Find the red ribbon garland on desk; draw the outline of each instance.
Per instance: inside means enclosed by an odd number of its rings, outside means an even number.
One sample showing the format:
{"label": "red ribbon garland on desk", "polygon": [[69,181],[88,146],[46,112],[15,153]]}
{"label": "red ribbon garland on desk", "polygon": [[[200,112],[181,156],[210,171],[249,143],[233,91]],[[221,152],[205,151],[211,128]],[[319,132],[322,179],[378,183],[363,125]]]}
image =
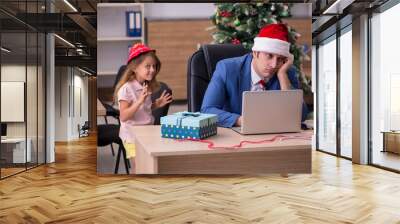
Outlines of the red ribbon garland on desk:
{"label": "red ribbon garland on desk", "polygon": [[274,142],[279,139],[281,141],[291,140],[294,139],[311,140],[311,136],[297,135],[292,136],[288,135],[277,135],[273,137],[274,138],[255,141],[250,141],[246,140],[240,141],[240,143],[236,145],[228,146],[214,146],[214,142],[210,140],[192,139],[178,139],[176,140],[181,142],[186,141],[192,141],[196,142],[207,143],[209,149],[235,149],[242,148],[244,144],[255,144],[270,143]]}

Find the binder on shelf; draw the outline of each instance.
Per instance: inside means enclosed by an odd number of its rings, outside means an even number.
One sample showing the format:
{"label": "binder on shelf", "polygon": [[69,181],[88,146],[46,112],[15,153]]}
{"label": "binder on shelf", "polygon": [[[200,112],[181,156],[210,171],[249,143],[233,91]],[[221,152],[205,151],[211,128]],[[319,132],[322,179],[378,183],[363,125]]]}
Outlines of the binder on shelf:
{"label": "binder on shelf", "polygon": [[126,12],[127,30],[127,36],[134,37],[138,37],[142,36],[142,16],[140,11],[128,11]]}

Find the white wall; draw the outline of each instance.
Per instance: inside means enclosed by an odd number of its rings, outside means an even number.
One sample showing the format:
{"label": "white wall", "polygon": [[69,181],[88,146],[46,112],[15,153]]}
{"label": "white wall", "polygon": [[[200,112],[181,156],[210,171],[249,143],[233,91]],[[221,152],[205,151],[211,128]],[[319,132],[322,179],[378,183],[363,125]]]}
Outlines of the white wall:
{"label": "white wall", "polygon": [[[55,122],[56,126],[55,141],[69,141],[78,138],[78,123],[81,127],[88,118],[88,78],[85,76],[77,69],[69,67],[56,67],[56,80],[55,87],[56,85],[55,98]],[[80,113],[79,107],[81,106],[82,113]]]}
{"label": "white wall", "polygon": [[86,76],[80,76],[83,75],[83,74],[78,71],[78,72],[82,75],[75,75],[75,86],[77,86],[81,88],[81,96],[82,116],[79,116],[80,120],[80,121],[82,124],[86,121],[88,121],[88,109],[89,103],[88,98],[89,94],[88,89],[88,77]]}
{"label": "white wall", "polygon": [[[145,12],[146,18],[150,20],[157,19],[209,19],[211,15],[215,12],[215,7],[214,3],[145,3]],[[311,3],[297,3],[299,4],[294,4],[291,11],[292,17],[298,18],[311,17],[312,7]]]}
{"label": "white wall", "polygon": [[[1,65],[1,81],[11,81],[26,82],[25,78],[27,71],[29,75],[30,74],[36,74],[36,67],[30,66],[25,67],[25,65],[12,64],[8,65]],[[26,122],[7,122],[7,137],[25,137],[25,130]],[[27,93],[28,98],[27,101],[29,104],[34,96],[36,99],[36,88],[34,93]],[[32,117],[33,114],[27,113],[29,123],[34,120],[36,121],[36,114]],[[9,109],[8,108],[0,108],[4,111]],[[31,123],[28,127],[29,128],[33,127]],[[6,111],[6,113],[12,113],[12,111]],[[36,85],[36,82],[32,84]],[[28,136],[29,136],[29,131]]]}
{"label": "white wall", "polygon": [[[25,82],[25,77],[26,73],[25,69],[26,69],[25,65],[2,65],[1,68],[1,77],[2,81],[20,81]],[[29,65],[27,69],[30,70],[33,68],[31,67]]]}
{"label": "white wall", "polygon": [[292,17],[297,18],[311,18],[312,16],[312,3],[295,3],[291,9],[291,11]]}
{"label": "white wall", "polygon": [[147,19],[185,19],[189,18],[198,19],[207,19],[214,13],[215,7],[213,3],[145,3],[145,14]]}
{"label": "white wall", "polygon": [[68,87],[70,82],[69,80],[68,71],[69,71],[67,67],[56,67],[55,70],[55,141],[68,141],[68,119],[69,115],[68,110],[69,105],[68,100],[69,100],[68,91]]}
{"label": "white wall", "polygon": [[88,80],[87,76],[82,76],[82,73],[76,69],[74,69],[74,83],[73,81],[74,89],[73,93],[72,91],[73,96],[71,96],[72,101],[71,102],[71,106],[74,105],[72,109],[71,118],[72,116],[71,123],[71,130],[70,135],[73,140],[79,137],[78,129],[78,125],[82,126],[86,120],[88,122]]}
{"label": "white wall", "polygon": [[[14,64],[12,65],[2,65],[1,68],[1,80],[4,81],[18,81],[25,82],[26,67],[23,65]],[[25,137],[25,126],[26,126],[24,122],[11,122],[7,123],[7,136],[10,137]],[[7,110],[7,108],[1,108],[1,110]],[[28,71],[32,69],[28,67]]]}
{"label": "white wall", "polygon": [[[46,119],[46,163],[50,163],[55,162],[55,39],[54,34],[50,33],[46,35],[46,75],[45,79],[46,85]],[[50,1],[46,1],[46,6],[50,12],[54,12],[54,5],[50,4]]]}
{"label": "white wall", "polygon": [[[20,122],[7,122],[7,137],[18,137],[18,138],[27,136],[31,144],[30,146],[32,154],[32,161],[36,161],[37,152],[38,154],[39,163],[44,163],[44,153],[45,148],[44,135],[45,134],[44,127],[45,123],[44,118],[44,91],[43,87],[44,85],[43,81],[44,75],[42,71],[42,67],[29,65],[27,66],[19,64],[3,64],[1,67],[1,75],[2,81],[13,81],[24,82],[26,86],[26,100],[24,100],[23,105],[19,112],[24,113],[26,112],[26,121]],[[1,109],[3,113],[16,113],[9,107],[2,107]],[[8,96],[2,94],[2,98]]]}

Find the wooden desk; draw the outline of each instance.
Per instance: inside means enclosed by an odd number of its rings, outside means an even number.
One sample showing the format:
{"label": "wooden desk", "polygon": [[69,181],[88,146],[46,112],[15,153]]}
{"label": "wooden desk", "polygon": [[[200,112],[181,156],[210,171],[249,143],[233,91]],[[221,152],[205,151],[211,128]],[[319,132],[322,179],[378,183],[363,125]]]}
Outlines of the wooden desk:
{"label": "wooden desk", "polygon": [[105,116],[106,114],[106,110],[103,105],[100,101],[101,100],[97,99],[97,116]]}
{"label": "wooden desk", "polygon": [[[262,144],[245,144],[243,148],[237,149],[208,149],[207,144],[205,143],[187,141],[183,142],[179,142],[173,139],[161,138],[160,133],[160,126],[136,126],[131,128],[136,138],[136,143],[135,174],[254,174],[277,173],[311,173],[311,140],[302,140],[294,139]],[[269,139],[276,135],[250,135],[244,136],[237,133],[230,129],[222,128],[218,128],[218,135],[206,139],[213,141],[216,146],[230,146],[238,143],[242,140],[260,140]],[[311,136],[312,132],[302,132],[301,135]]]}

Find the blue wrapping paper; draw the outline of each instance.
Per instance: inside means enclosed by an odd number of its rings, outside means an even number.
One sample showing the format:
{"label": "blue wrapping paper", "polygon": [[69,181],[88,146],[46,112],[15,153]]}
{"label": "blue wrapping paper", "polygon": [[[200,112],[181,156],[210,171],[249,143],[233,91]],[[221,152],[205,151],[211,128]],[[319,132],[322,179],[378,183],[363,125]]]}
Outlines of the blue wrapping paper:
{"label": "blue wrapping paper", "polygon": [[217,116],[213,114],[205,114],[197,112],[179,112],[174,114],[162,117],[160,121],[161,125],[161,133],[162,137],[168,138],[181,139],[203,139],[213,135],[217,135]]}

